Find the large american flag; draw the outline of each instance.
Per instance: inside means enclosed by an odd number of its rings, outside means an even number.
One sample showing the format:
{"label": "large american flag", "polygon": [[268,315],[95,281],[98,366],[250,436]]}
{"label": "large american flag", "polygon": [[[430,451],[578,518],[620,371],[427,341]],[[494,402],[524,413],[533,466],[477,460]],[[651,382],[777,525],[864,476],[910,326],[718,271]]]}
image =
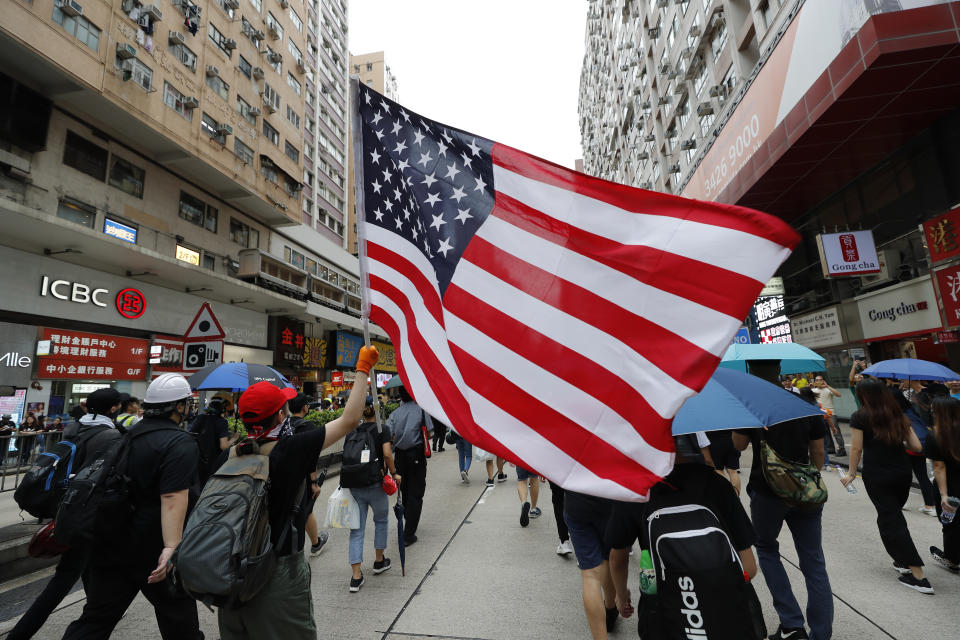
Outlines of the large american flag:
{"label": "large american flag", "polygon": [[421,117],[361,84],[355,84],[356,162],[361,269],[367,291],[365,309],[396,345],[401,380],[423,409],[453,427],[470,442],[547,477],[569,490],[636,502],[674,465],[671,420],[684,401],[704,386],[762,287],[797,243],[798,235],[780,220],[754,211],[631,188],[583,175],[494,142]]}

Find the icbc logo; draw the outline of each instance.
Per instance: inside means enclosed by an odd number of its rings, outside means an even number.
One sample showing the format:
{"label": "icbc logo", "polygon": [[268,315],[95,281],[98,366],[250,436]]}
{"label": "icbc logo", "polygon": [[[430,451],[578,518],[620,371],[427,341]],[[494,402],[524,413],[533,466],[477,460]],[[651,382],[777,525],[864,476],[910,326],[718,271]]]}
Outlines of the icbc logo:
{"label": "icbc logo", "polygon": [[119,313],[126,318],[131,319],[139,318],[145,312],[146,306],[146,301],[144,295],[138,290],[134,288],[127,288],[122,290],[117,294],[116,301],[116,307]]}

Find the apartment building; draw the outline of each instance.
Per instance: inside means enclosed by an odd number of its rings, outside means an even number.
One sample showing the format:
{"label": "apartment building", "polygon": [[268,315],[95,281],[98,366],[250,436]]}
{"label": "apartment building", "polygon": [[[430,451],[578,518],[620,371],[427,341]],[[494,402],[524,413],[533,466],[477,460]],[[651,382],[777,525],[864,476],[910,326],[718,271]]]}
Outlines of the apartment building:
{"label": "apartment building", "polygon": [[[399,100],[396,78],[386,63],[384,51],[363,54],[350,54],[350,67],[352,75],[356,75],[360,81],[382,94],[395,101]],[[347,228],[347,248],[354,255],[358,255],[358,244],[356,223],[357,219],[356,207],[352,187],[348,192],[348,208],[349,216]],[[350,185],[354,184],[352,139],[349,145],[350,150],[348,162],[349,168],[348,173]]]}

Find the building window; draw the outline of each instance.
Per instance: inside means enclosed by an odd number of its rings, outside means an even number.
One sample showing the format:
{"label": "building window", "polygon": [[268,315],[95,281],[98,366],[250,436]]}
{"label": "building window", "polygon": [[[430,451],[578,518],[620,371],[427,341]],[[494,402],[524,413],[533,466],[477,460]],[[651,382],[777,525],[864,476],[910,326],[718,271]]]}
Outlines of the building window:
{"label": "building window", "polygon": [[366,64],[366,71],[371,72],[373,71],[373,63],[369,62],[367,63]]}
{"label": "building window", "polygon": [[211,23],[208,24],[208,34],[210,39],[221,51],[228,58],[232,58],[232,49],[224,44],[228,39]]}
{"label": "building window", "polygon": [[292,109],[290,105],[287,105],[286,110],[286,118],[296,129],[300,130],[300,116]]}
{"label": "building window", "polygon": [[145,170],[134,165],[125,160],[114,155],[112,161],[109,177],[109,183],[110,185],[135,197],[142,199],[144,186],[145,174]]}
{"label": "building window", "polygon": [[152,70],[137,58],[131,58],[124,60],[119,57],[115,59],[116,68],[120,70],[123,82],[131,80],[149,92],[152,88]]}
{"label": "building window", "polygon": [[259,245],[259,231],[234,218],[231,217],[230,224],[230,240],[246,248],[257,248]]}
{"label": "building window", "polygon": [[700,124],[701,132],[702,136],[706,137],[709,133],[715,118],[715,114],[710,114],[704,116],[700,118]]}
{"label": "building window", "polygon": [[293,249],[291,252],[290,264],[297,268],[304,269],[305,260],[305,256],[301,253]]}
{"label": "building window", "polygon": [[63,13],[55,3],[53,11],[52,19],[71,35],[94,51],[98,51],[101,31],[86,18],[82,16],[69,16]]}
{"label": "building window", "polygon": [[276,146],[279,146],[279,134],[277,130],[272,127],[269,123],[264,120],[262,130],[265,137]]}
{"label": "building window", "polygon": [[239,55],[239,61],[238,68],[246,77],[251,78],[252,71],[252,67],[250,63],[241,55]]}
{"label": "building window", "polygon": [[249,0],[250,4],[257,10],[257,13],[262,13],[262,0]]}
{"label": "building window", "polygon": [[[300,50],[294,43],[291,38],[288,42],[288,49],[292,56],[295,61],[302,61],[302,54]],[[299,95],[299,89],[298,92]]]}
{"label": "building window", "polygon": [[206,76],[206,85],[215,91],[214,92],[224,100],[229,100],[229,85],[218,76]]}
{"label": "building window", "polygon": [[211,253],[203,249],[200,266],[211,271],[215,270],[216,260],[217,256]]}
{"label": "building window", "polygon": [[252,125],[256,126],[256,116],[250,113],[251,105],[248,103],[238,94],[236,100],[236,104],[237,112]]}
{"label": "building window", "polygon": [[169,50],[173,56],[180,60],[184,65],[192,71],[196,71],[197,57],[189,48],[182,44],[169,46]]}
{"label": "building window", "polygon": [[719,57],[722,52],[727,40],[727,32],[725,22],[721,20],[718,25],[711,40],[711,47],[714,59],[715,60]]}
{"label": "building window", "polygon": [[291,144],[290,142],[285,140],[285,155],[295,162],[299,164],[299,152],[296,147]]}
{"label": "building window", "polygon": [[102,182],[105,178],[108,158],[107,150],[68,130],[64,150],[63,163],[97,179]]}
{"label": "building window", "polygon": [[303,23],[299,16],[291,6],[288,11],[289,16],[292,23],[297,31],[302,33],[303,27]]}
{"label": "building window", "polygon": [[204,228],[214,233],[217,231],[218,209],[208,205],[203,201],[185,192],[181,191],[179,205],[179,216],[183,219],[191,223]]}
{"label": "building window", "polygon": [[272,29],[277,33],[278,39],[282,41],[283,37],[283,28],[272,13],[268,11],[267,13],[266,22],[268,29]]}
{"label": "building window", "polygon": [[694,89],[698,98],[702,98],[702,92],[706,84],[707,74],[707,65],[702,63],[694,78]]}
{"label": "building window", "polygon": [[234,149],[235,155],[246,164],[251,164],[253,161],[253,150],[237,138],[235,136]]}
{"label": "building window", "polygon": [[58,205],[57,216],[61,218],[90,228],[94,228],[96,219],[96,208],[90,205],[68,198],[64,198],[59,201]]}
{"label": "building window", "polygon": [[261,174],[269,181],[275,184],[279,185],[279,173],[278,169],[270,159],[265,156],[261,156]]}
{"label": "building window", "polygon": [[288,73],[287,80],[288,85],[295,91],[298,96],[301,95],[301,85],[292,74]]}
{"label": "building window", "polygon": [[220,7],[232,20],[235,14],[235,10],[232,8],[225,5],[224,0],[216,0],[216,2]]}
{"label": "building window", "polygon": [[224,145],[226,141],[226,134],[220,131],[220,124],[210,116],[204,112],[201,122],[201,129],[211,138]]}
{"label": "building window", "polygon": [[164,92],[163,99],[165,104],[189,121],[192,121],[193,109],[189,109],[184,106],[185,96],[172,86],[172,85],[165,81],[164,84]]}
{"label": "building window", "polygon": [[732,64],[722,81],[726,96],[731,95],[736,87],[737,79],[735,67]]}
{"label": "building window", "polygon": [[278,74],[282,73],[282,56],[277,54],[271,47],[267,46],[267,62],[269,66],[275,70]]}
{"label": "building window", "polygon": [[275,110],[279,110],[281,103],[280,97],[277,91],[267,83],[265,82],[262,94],[263,98],[272,105]]}
{"label": "building window", "polygon": [[690,4],[690,0],[682,0],[680,1],[681,11],[684,16],[685,16]]}

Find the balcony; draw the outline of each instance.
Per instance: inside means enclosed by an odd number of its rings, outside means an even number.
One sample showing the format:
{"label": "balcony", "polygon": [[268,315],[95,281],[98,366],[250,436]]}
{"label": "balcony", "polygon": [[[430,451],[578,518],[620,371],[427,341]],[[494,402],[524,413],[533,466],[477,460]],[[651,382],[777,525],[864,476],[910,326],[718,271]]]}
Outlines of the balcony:
{"label": "balcony", "polygon": [[305,102],[305,111],[308,116],[313,119],[316,119],[314,107],[308,102]]}
{"label": "balcony", "polygon": [[315,140],[313,135],[309,130],[305,129],[304,130],[303,134],[306,142],[312,146],[314,144],[314,140]]}

